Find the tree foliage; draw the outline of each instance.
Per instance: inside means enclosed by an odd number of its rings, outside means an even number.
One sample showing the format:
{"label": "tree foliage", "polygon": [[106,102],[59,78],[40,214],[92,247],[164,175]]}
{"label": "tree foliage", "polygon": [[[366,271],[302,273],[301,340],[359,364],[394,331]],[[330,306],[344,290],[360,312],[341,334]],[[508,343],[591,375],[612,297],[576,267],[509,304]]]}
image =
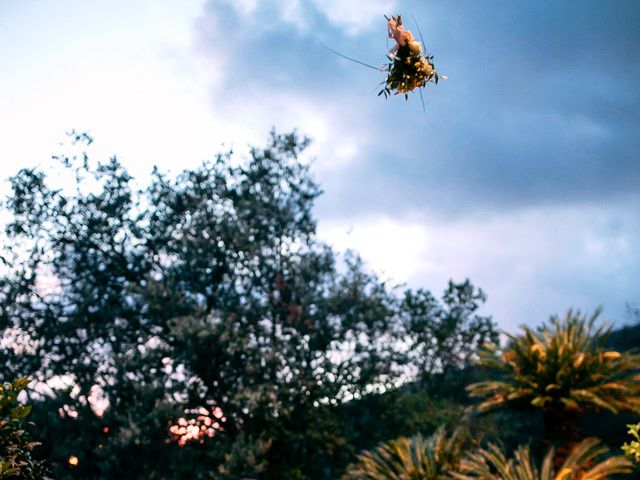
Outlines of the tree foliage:
{"label": "tree foliage", "polygon": [[[332,452],[349,451],[339,421],[327,415],[328,409],[413,378],[408,361],[425,366],[427,375],[466,366],[477,343],[495,338],[492,321],[475,313],[484,298],[470,283],[450,284],[441,306],[427,291],[407,292],[402,296],[372,274],[355,254],[341,258],[316,238],[312,204],[321,192],[300,157],[309,142],[295,134],[272,134],[265,148],[253,148],[243,162],[230,152],[171,177],[155,169],[146,186],[137,185],[117,158],[95,163],[86,152],[91,139],[86,134],[75,135],[77,153],[54,157],[63,169],[50,176],[40,169],[23,169],[11,179],[12,193],[5,203],[10,214],[2,258],[7,267],[0,276],[0,327],[11,346],[0,353],[7,375],[17,372],[33,376],[42,388],[33,408],[48,437],[47,453],[59,478],[241,478],[335,478],[337,469]],[[70,454],[78,459],[77,465],[68,464]]]}
{"label": "tree foliage", "polygon": [[[450,282],[442,297],[442,302],[438,301],[430,292],[422,289],[404,292],[403,309],[406,315],[407,338],[411,342],[409,360],[417,372],[418,378],[426,382],[435,378],[452,382],[452,373],[461,371],[467,366],[473,364],[479,347],[486,344],[497,345],[498,335],[491,317],[480,315],[478,310],[486,300],[486,294],[480,289],[476,289],[468,280],[458,284]],[[460,388],[467,378],[459,375],[455,386],[448,385],[452,388]]]}
{"label": "tree foliage", "polygon": [[26,430],[27,426],[25,420],[31,411],[30,407],[18,401],[18,395],[29,385],[29,379],[23,377],[15,379],[11,382],[6,382],[0,385],[0,479],[19,478],[29,480],[36,480],[43,479],[46,472],[44,463],[36,459],[33,454],[34,448],[40,444],[32,440]]}

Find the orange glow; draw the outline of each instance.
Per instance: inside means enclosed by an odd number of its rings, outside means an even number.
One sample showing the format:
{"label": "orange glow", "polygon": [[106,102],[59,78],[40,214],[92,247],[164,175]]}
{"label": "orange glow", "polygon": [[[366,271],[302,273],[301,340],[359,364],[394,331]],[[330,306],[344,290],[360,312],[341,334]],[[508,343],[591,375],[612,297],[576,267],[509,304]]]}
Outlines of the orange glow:
{"label": "orange glow", "polygon": [[[203,444],[204,438],[213,438],[219,432],[225,431],[221,424],[227,420],[220,407],[214,407],[211,411],[203,407],[199,408],[185,411],[187,418],[183,417],[178,419],[176,423],[170,426],[169,431],[177,442],[179,446],[183,446],[190,441],[196,440]],[[193,417],[188,418],[189,414]]]}
{"label": "orange glow", "polygon": [[106,426],[102,429],[103,433],[107,434],[109,431],[109,427]]}
{"label": "orange glow", "polygon": [[68,459],[68,463],[73,466],[77,466],[79,462],[77,457],[73,455],[70,455]]}

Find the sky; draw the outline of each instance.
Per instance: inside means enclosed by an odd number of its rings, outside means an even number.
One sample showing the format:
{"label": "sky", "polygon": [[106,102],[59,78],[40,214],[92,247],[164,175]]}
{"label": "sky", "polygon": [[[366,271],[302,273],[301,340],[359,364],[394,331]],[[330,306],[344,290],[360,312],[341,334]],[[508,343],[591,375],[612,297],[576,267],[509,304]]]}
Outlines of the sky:
{"label": "sky", "polygon": [[[534,326],[571,308],[589,312],[602,305],[604,317],[620,325],[630,321],[625,305],[640,305],[640,24],[639,1],[404,0],[137,0],[0,0],[0,176],[4,179],[22,167],[46,164],[69,130],[87,131],[95,138],[91,155],[106,158],[115,154],[142,183],[154,165],[173,172],[195,165],[230,146],[239,152],[264,143],[272,126],[281,133],[294,129],[311,138],[312,173],[325,191],[316,206],[319,236],[339,250],[355,249],[385,280],[442,293],[448,281],[469,279],[489,295],[483,313],[492,315],[502,329],[514,332],[522,323]],[[321,44],[375,66],[385,64],[388,48],[384,15],[401,14],[414,34],[418,25],[437,68],[448,80],[424,89],[424,110],[419,95],[386,99],[376,96],[385,74],[337,57]]]}

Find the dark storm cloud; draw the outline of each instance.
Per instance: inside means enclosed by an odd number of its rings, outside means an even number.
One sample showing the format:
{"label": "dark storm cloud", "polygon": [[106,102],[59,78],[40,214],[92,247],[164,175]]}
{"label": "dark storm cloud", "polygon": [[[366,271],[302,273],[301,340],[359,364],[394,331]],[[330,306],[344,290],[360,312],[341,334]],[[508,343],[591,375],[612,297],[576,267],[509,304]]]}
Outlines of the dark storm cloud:
{"label": "dark storm cloud", "polygon": [[[234,55],[229,78],[243,80],[228,92],[241,102],[244,91],[253,90],[263,95],[282,90],[306,95],[320,104],[332,102],[359,113],[361,122],[367,124],[373,140],[357,154],[362,161],[353,163],[339,174],[321,179],[330,196],[320,206],[328,211],[348,197],[354,209],[389,211],[401,208],[430,209],[444,213],[480,208],[509,208],[558,202],[615,201],[637,193],[640,182],[640,41],[640,2],[525,2],[503,1],[477,2],[471,0],[445,3],[400,2],[401,13],[416,15],[438,68],[451,79],[425,91],[426,112],[422,112],[419,97],[415,94],[406,105],[397,97],[386,102],[369,93],[385,75],[345,61],[325,50],[318,42],[318,38],[345,53],[377,65],[384,61],[384,19],[372,28],[355,36],[331,23],[308,1],[300,5],[305,27],[281,20],[273,3],[265,2],[249,17],[244,18],[232,9],[211,11],[218,19],[223,18],[221,36],[232,40],[223,45]],[[278,120],[278,112],[274,112],[274,125]]]}
{"label": "dark storm cloud", "polygon": [[335,71],[343,70],[349,74],[353,73],[352,65],[341,64],[318,42],[323,37],[339,35],[339,30],[320,17],[315,10],[305,3],[300,6],[308,26],[304,27],[293,21],[285,21],[276,6],[278,2],[263,1],[248,15],[244,15],[238,10],[227,4],[212,2],[208,4],[207,14],[198,22],[197,30],[202,49],[223,49],[230,57],[229,87],[236,88],[240,91],[245,88],[261,88],[265,94],[283,89],[296,92],[307,92],[310,96],[327,94],[336,90],[341,83]]}
{"label": "dark storm cloud", "polygon": [[[640,164],[637,153],[640,142],[640,98],[636,85],[640,84],[640,54],[634,46],[640,45],[640,32],[636,27],[640,18],[640,4],[616,2],[571,2],[489,3],[491,8],[481,8],[477,1],[447,14],[457,19],[454,35],[462,56],[445,51],[443,57],[456,59],[451,76],[466,79],[460,93],[450,90],[453,108],[468,112],[456,126],[452,117],[446,129],[446,143],[453,146],[449,161],[439,165],[446,172],[450,163],[463,164],[470,180],[461,184],[479,195],[489,194],[499,203],[580,200],[615,196],[634,189],[640,179]],[[475,86],[470,89],[469,78],[476,78]],[[451,175],[454,182],[462,177]]]}
{"label": "dark storm cloud", "polygon": [[[444,45],[438,55],[451,79],[433,94],[439,101],[426,113],[437,127],[425,133],[422,145],[429,154],[410,153],[398,162],[405,165],[403,177],[412,181],[406,185],[407,203],[419,209],[420,202],[446,207],[452,203],[439,203],[437,199],[449,199],[461,209],[473,204],[482,208],[522,206],[534,203],[598,201],[619,199],[637,191],[640,180],[640,122],[640,52],[635,46],[640,45],[639,4],[609,3],[605,4],[569,3],[564,4],[472,2],[458,2],[433,12],[430,24],[436,26],[430,36]],[[396,174],[397,165],[380,160],[382,182],[387,182]]]}

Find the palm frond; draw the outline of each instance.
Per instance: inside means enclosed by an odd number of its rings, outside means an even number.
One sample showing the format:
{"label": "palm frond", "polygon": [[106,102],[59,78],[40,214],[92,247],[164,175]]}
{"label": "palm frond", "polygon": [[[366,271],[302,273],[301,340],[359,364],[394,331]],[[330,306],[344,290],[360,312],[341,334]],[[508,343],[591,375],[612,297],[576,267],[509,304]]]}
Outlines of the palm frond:
{"label": "palm frond", "polygon": [[502,351],[495,349],[485,349],[479,353],[479,364],[502,372],[503,379],[480,382],[471,385],[466,388],[471,396],[483,399],[477,409],[486,410],[508,404],[527,404],[546,409],[567,410],[579,412],[589,407],[600,408],[616,413],[623,410],[640,412],[640,356],[636,353],[623,353],[606,350],[604,343],[612,328],[606,325],[594,326],[600,310],[596,310],[591,316],[584,316],[577,312],[569,311],[562,321],[557,317],[552,317],[549,324],[544,324],[536,332],[524,326],[521,336],[511,336],[508,346]]}
{"label": "palm frond", "polygon": [[485,449],[480,450],[461,461],[460,472],[455,473],[451,476],[459,480],[605,480],[615,475],[633,472],[633,464],[623,456],[605,457],[609,450],[596,439],[590,438],[583,441],[575,447],[561,466],[554,471],[553,460],[555,453],[554,449],[550,449],[543,461],[540,470],[532,461],[529,448],[522,446],[516,451],[513,458],[508,459],[504,453],[498,446],[491,444]]}
{"label": "palm frond", "polygon": [[459,427],[449,437],[442,428],[426,439],[420,435],[409,437],[401,437],[382,444],[373,450],[364,452],[358,456],[357,461],[349,466],[342,480],[431,480],[448,478],[448,472],[458,470],[461,454],[467,442],[467,434],[465,429]]}

